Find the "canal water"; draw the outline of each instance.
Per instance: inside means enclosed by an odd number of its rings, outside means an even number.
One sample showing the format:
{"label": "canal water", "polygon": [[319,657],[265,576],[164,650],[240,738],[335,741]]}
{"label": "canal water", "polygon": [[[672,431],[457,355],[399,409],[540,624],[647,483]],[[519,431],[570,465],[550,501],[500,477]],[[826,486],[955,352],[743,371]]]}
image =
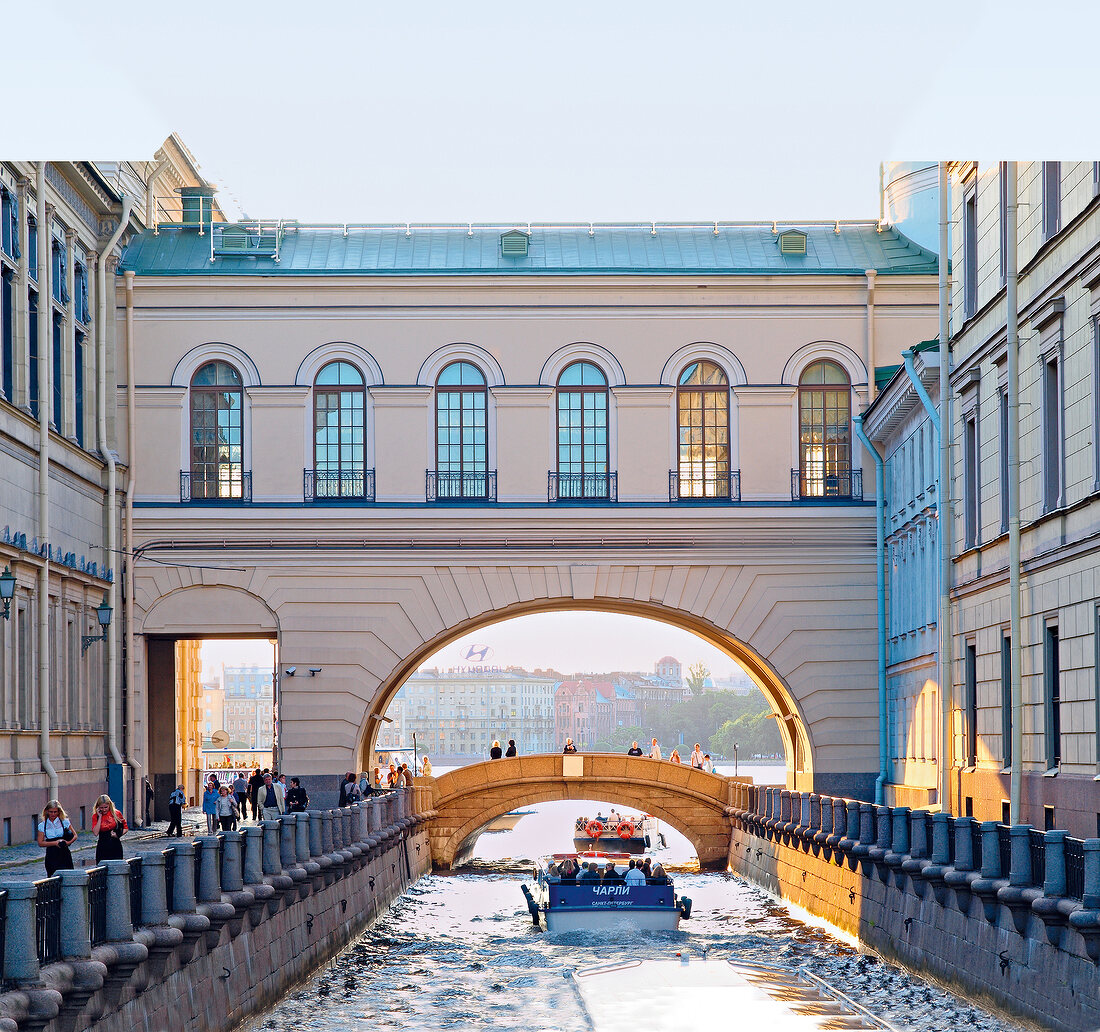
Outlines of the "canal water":
{"label": "canal water", "polygon": [[[519,884],[531,880],[531,859],[544,853],[570,849],[574,818],[594,815],[601,803],[539,803],[513,830],[481,835],[469,863],[458,871],[424,877],[396,901],[389,912],[321,972],[296,989],[273,1010],[244,1025],[249,1032],[373,1032],[380,1029],[515,1032],[584,1032],[589,1026],[567,975],[574,968],[641,958],[669,958],[686,951],[694,959],[735,959],[806,968],[832,983],[902,1032],[1013,1032],[1019,1027],[858,950],[820,928],[799,922],[769,896],[732,875],[699,873],[690,842],[663,825],[669,845],[653,855],[672,869],[679,894],[693,898],[692,916],[676,933],[575,933],[551,936],[534,928]],[[775,769],[751,772],[761,784],[778,780]],[[687,1012],[679,1029],[700,1032],[700,1027]],[[665,1032],[649,1027],[638,1032]],[[735,1015],[727,1027],[737,1028]]]}

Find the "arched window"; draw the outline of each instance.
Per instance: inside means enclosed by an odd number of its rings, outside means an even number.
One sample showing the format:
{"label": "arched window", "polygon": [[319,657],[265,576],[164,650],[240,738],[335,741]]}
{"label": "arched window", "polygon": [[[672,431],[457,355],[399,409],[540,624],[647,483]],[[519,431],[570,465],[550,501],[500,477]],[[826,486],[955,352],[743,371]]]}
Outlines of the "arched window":
{"label": "arched window", "polygon": [[678,418],[678,463],[677,494],[679,498],[712,498],[729,499],[731,495],[729,432],[729,381],[724,371],[712,361],[696,361],[687,366],[680,375],[677,392]]}
{"label": "arched window", "polygon": [[488,459],[488,396],[485,376],[478,367],[468,361],[456,361],[446,366],[439,374],[436,384],[436,448],[435,499],[486,499],[490,497]]}
{"label": "arched window", "polygon": [[[333,361],[324,366],[317,374],[314,385],[314,443],[313,498],[366,498],[365,446],[365,388],[363,375],[353,364],[343,361]],[[307,473],[307,498],[309,493]]]}
{"label": "arched window", "polygon": [[608,499],[611,494],[608,446],[608,388],[606,376],[600,368],[591,362],[579,361],[571,364],[562,371],[557,384],[557,484],[556,497],[560,499]]}
{"label": "arched window", "polygon": [[849,377],[841,366],[831,361],[817,361],[806,368],[799,381],[799,497],[852,497],[853,475],[851,460],[851,389]]}
{"label": "arched window", "polygon": [[250,485],[243,470],[243,393],[241,376],[234,367],[223,361],[212,361],[200,367],[192,377],[190,388],[191,442],[190,499],[233,499],[244,500],[250,496]]}

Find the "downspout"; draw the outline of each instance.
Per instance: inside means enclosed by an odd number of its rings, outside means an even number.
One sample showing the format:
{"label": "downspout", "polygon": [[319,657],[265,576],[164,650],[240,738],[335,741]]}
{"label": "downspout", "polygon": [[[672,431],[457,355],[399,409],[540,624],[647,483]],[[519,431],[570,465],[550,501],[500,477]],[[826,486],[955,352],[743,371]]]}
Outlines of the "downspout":
{"label": "downspout", "polygon": [[[134,697],[135,658],[134,647],[134,624],[135,588],[133,554],[133,507],[136,477],[136,444],[134,367],[133,292],[135,273],[127,270],[124,274],[125,290],[125,316],[127,443],[127,487],[125,497],[125,524],[124,557],[126,569],[125,643],[126,647],[125,680],[131,698]],[[126,726],[127,732],[126,752],[132,768],[138,771],[143,769],[142,765],[135,757],[135,720],[131,717]],[[143,797],[140,805],[146,805]],[[135,808],[139,802],[134,799]]]}
{"label": "downspout", "polygon": [[52,311],[50,229],[47,219],[45,162],[37,162],[36,167],[36,189],[38,310],[37,333],[39,390],[38,395],[39,449],[38,464],[39,540],[42,562],[39,572],[38,611],[39,756],[42,767],[49,780],[49,799],[59,799],[59,778],[50,756],[51,699],[49,621],[50,530],[49,519],[50,415],[53,399],[52,378]]}
{"label": "downspout", "polygon": [[949,305],[950,301],[948,268],[950,241],[950,211],[949,180],[946,162],[939,162],[939,204],[940,208],[938,278],[939,282],[939,331],[940,361],[939,385],[940,425],[940,459],[937,484],[941,561],[940,600],[938,617],[941,712],[941,733],[939,767],[939,801],[942,812],[950,812],[950,779],[953,737],[951,723],[953,716],[953,643],[951,629],[950,599],[952,576],[952,558],[951,449],[952,426],[950,373],[951,365]]}
{"label": "downspout", "polygon": [[879,773],[875,785],[875,803],[881,805],[885,802],[885,784],[890,780],[889,743],[889,714],[888,710],[886,625],[885,530],[884,457],[870,439],[863,426],[863,415],[856,415],[853,421],[857,437],[875,460],[876,508],[876,569],[878,668],[879,758]]}
{"label": "downspout", "polygon": [[[132,200],[124,195],[122,211],[118,227],[101,252],[98,260],[96,282],[97,300],[95,329],[96,337],[97,389],[96,395],[97,448],[107,468],[107,494],[105,502],[106,530],[105,568],[112,568],[117,533],[116,517],[117,474],[115,456],[109,445],[107,433],[106,408],[107,375],[106,348],[106,322],[107,306],[106,271],[109,258],[126,227],[132,208]],[[118,677],[117,636],[109,633],[106,641],[108,657],[107,685],[108,689],[107,744],[112,763],[125,764],[118,747]],[[117,578],[110,581],[108,587],[108,603],[114,612],[118,611]]]}
{"label": "downspout", "polygon": [[935,432],[938,438],[941,428],[939,414],[936,408],[915,369],[914,360],[914,351],[910,349],[902,352],[902,356],[906,372],[910,381],[931,421]]}
{"label": "downspout", "polygon": [[869,382],[869,401],[873,402],[877,395],[877,387],[875,375],[876,357],[875,323],[874,318],[874,294],[877,271],[869,268],[865,273],[867,284],[866,320],[867,351]]}
{"label": "downspout", "polygon": [[1023,741],[1020,610],[1021,603],[1019,434],[1018,275],[1017,235],[1018,205],[1017,162],[1009,161],[1006,166],[1006,252],[1005,256],[1007,317],[1006,322],[1008,436],[1007,444],[1008,491],[1008,533],[1010,596],[1010,702],[1011,709],[1010,824],[1022,823],[1022,763]]}

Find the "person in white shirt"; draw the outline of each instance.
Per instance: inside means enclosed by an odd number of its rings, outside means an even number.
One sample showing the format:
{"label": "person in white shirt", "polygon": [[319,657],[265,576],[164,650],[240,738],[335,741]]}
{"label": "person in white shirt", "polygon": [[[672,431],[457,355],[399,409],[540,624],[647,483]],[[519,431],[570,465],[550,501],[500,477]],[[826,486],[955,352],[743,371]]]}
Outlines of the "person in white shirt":
{"label": "person in white shirt", "polygon": [[715,773],[714,764],[709,753],[704,755],[702,767],[704,772]]}
{"label": "person in white shirt", "polygon": [[661,760],[662,758],[661,750],[657,738],[653,737],[649,755],[650,759]]}
{"label": "person in white shirt", "polygon": [[700,743],[696,743],[690,757],[690,764],[692,768],[703,769],[703,754]]}
{"label": "person in white shirt", "polygon": [[170,819],[167,831],[167,837],[173,837],[173,828],[177,829],[174,835],[182,837],[182,809],[186,802],[184,787],[181,783],[169,796],[168,803]]}
{"label": "person in white shirt", "polygon": [[644,885],[646,881],[643,871],[638,867],[635,859],[630,859],[628,868],[624,880],[626,885]]}
{"label": "person in white shirt", "polygon": [[263,820],[275,820],[285,812],[285,797],[282,785],[277,782],[273,782],[271,775],[267,774],[257,793],[257,800],[260,806]]}
{"label": "person in white shirt", "polygon": [[37,844],[45,849],[45,865],[47,877],[52,877],[57,869],[73,869],[74,865],[68,843],[75,840],[76,835],[66,814],[57,799],[51,799],[44,808],[37,829]]}

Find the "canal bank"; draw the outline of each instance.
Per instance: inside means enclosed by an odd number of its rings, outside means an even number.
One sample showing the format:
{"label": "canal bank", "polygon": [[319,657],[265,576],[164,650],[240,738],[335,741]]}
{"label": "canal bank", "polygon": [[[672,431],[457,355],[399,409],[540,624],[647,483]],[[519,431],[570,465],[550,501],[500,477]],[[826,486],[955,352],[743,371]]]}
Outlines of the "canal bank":
{"label": "canal bank", "polygon": [[292,987],[354,940],[412,883],[431,869],[425,816],[411,813],[411,792],[400,791],[340,810],[314,811],[192,841],[88,870],[63,871],[56,880],[2,882],[4,982],[13,989],[0,994],[0,1028],[5,1032],[136,1032],[222,1032],[275,1003]]}

